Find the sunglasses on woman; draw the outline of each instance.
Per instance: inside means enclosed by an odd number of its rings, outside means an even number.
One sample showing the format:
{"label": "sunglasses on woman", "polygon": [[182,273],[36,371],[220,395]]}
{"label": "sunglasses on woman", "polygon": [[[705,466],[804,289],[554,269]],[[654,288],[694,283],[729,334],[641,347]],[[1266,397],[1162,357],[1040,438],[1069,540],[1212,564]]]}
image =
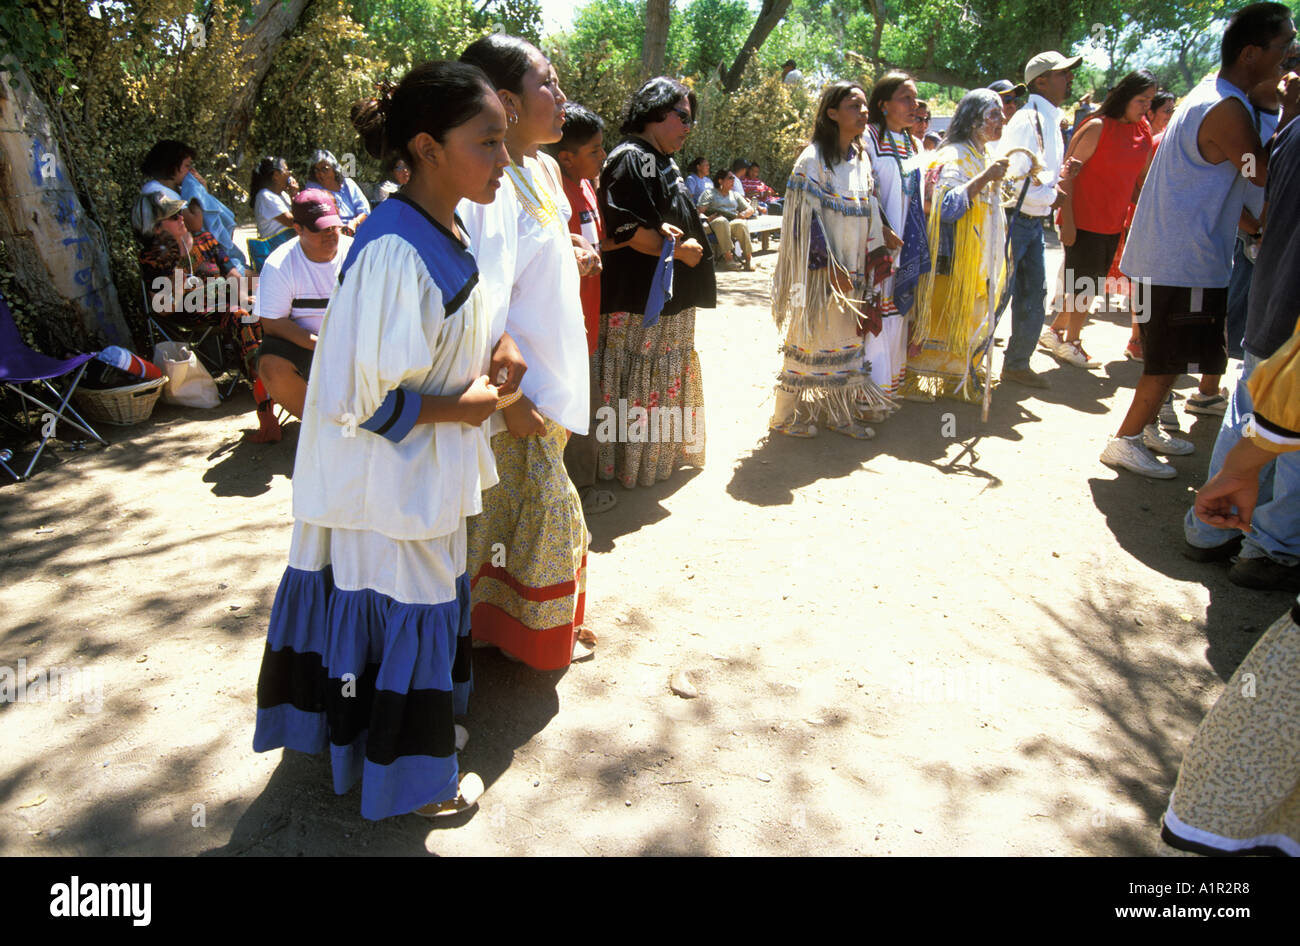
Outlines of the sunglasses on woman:
{"label": "sunglasses on woman", "polygon": [[689,128],[693,125],[694,120],[688,112],[679,108],[672,108],[672,113],[676,114],[683,125]]}

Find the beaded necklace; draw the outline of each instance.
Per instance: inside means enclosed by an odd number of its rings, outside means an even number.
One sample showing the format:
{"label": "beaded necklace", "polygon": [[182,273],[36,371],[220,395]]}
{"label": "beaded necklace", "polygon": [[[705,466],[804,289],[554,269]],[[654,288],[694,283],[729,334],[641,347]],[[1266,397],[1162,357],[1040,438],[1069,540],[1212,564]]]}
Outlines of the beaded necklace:
{"label": "beaded necklace", "polygon": [[517,194],[525,211],[544,227],[548,227],[559,221],[559,211],[544,187],[535,187],[525,174],[523,168],[516,164],[512,160],[509,169],[511,179],[515,186]]}
{"label": "beaded necklace", "polygon": [[[894,137],[894,133],[886,126],[883,131],[890,146],[890,152],[898,168],[900,183],[904,198],[905,208],[916,191],[919,181],[919,174],[913,175],[906,172],[902,160],[899,156],[899,145]],[[915,153],[912,148],[911,135],[906,130],[902,133],[903,139],[901,148],[904,157],[910,160]]]}

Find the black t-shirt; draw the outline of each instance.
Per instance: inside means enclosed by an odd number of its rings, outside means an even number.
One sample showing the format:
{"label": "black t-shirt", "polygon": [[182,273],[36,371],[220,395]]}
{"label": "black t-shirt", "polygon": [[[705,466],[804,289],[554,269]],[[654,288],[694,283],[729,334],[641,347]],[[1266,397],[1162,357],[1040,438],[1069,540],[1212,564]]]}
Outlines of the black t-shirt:
{"label": "black t-shirt", "polygon": [[1300,122],[1293,121],[1278,134],[1269,161],[1266,191],[1268,206],[1267,226],[1253,270],[1253,278],[1250,288],[1244,350],[1262,359],[1270,357],[1289,339],[1295,327],[1300,310],[1300,242],[1295,235],[1300,228]]}
{"label": "black t-shirt", "polygon": [[[671,315],[693,306],[708,308],[716,307],[716,283],[711,249],[702,222],[675,162],[638,137],[628,137],[609,155],[601,172],[598,198],[607,237],[617,242],[628,240],[639,226],[656,231],[665,222],[681,229],[687,237],[694,237],[705,250],[699,265],[692,268],[679,260],[674,261],[672,298],[665,303],[661,314]],[[657,259],[628,246],[605,252],[601,280],[601,312],[644,312]]]}

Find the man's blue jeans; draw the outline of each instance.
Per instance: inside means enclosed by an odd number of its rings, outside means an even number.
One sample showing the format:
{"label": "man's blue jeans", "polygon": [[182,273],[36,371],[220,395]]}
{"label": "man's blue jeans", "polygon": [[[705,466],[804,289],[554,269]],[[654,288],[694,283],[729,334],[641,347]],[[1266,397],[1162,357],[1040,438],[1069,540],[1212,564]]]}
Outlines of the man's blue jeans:
{"label": "man's blue jeans", "polygon": [[[1280,564],[1289,566],[1300,562],[1300,450],[1281,454],[1261,470],[1258,502],[1252,517],[1252,528],[1244,537],[1241,556],[1248,558],[1269,557]],[[1246,351],[1237,382],[1230,393],[1229,402],[1214,447],[1207,479],[1218,473],[1227,454],[1241,439],[1246,416],[1254,410],[1246,382],[1262,360]],[[1212,548],[1223,544],[1240,534],[1238,530],[1215,528],[1197,519],[1193,509],[1188,509],[1184,523],[1185,536],[1189,544],[1203,548]]]}
{"label": "man's blue jeans", "polygon": [[1243,341],[1248,312],[1249,292],[1253,275],[1254,263],[1245,255],[1243,242],[1239,235],[1235,242],[1233,266],[1228,288],[1226,324],[1227,336],[1227,350],[1230,358],[1239,359],[1244,358]]}
{"label": "man's blue jeans", "polygon": [[1046,285],[1045,274],[1044,219],[1028,218],[1007,209],[1007,220],[1015,269],[1011,306],[1012,318],[1012,332],[1007,344],[1002,369],[1027,369],[1044,325]]}

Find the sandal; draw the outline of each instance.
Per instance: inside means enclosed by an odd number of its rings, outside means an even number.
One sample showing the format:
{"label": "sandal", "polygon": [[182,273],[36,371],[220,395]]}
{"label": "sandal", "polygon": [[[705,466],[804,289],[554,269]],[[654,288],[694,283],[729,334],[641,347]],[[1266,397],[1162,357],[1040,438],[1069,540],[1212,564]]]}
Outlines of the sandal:
{"label": "sandal", "polygon": [[571,657],[571,662],[575,663],[591,659],[594,655],[595,651],[593,647],[579,639],[575,639]]}
{"label": "sandal", "polygon": [[481,778],[475,773],[465,773],[460,778],[457,798],[441,802],[433,802],[414,810],[413,813],[426,818],[442,817],[459,813],[475,807],[485,790]]}
{"label": "sandal", "polygon": [[869,440],[874,438],[876,432],[871,428],[854,423],[829,427],[831,431],[856,440]]}
{"label": "sandal", "polygon": [[590,487],[583,494],[581,498],[583,515],[596,515],[612,509],[617,503],[617,498],[612,491]]}
{"label": "sandal", "polygon": [[816,437],[818,432],[816,425],[809,423],[791,423],[777,425],[772,428],[773,431],[787,436],[806,439]]}

